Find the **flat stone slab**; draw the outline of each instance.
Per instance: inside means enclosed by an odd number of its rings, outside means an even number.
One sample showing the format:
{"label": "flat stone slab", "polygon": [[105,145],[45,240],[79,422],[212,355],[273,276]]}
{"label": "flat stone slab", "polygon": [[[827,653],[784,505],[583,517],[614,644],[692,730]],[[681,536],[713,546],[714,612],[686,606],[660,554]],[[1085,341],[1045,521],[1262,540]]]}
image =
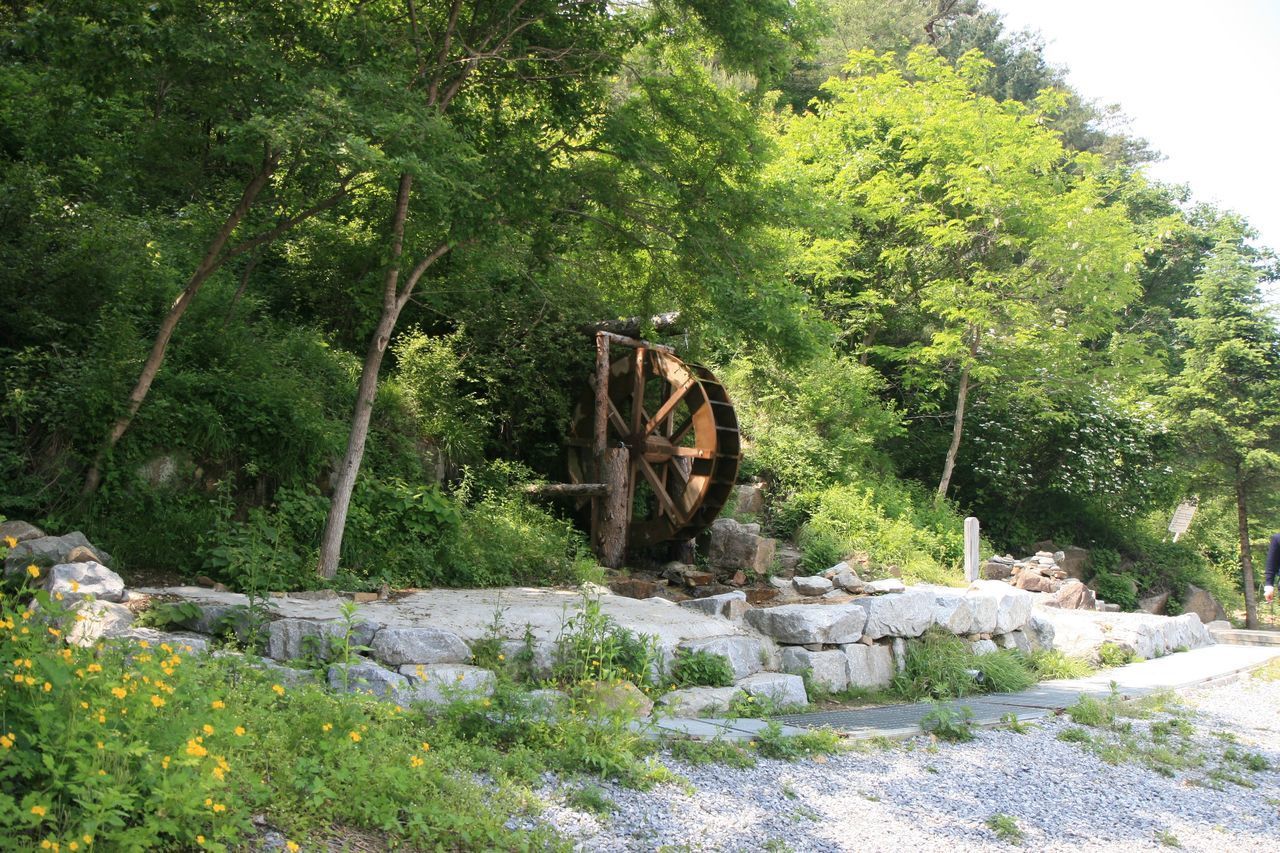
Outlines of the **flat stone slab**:
{"label": "flat stone slab", "polygon": [[[582,595],[577,589],[556,589],[513,587],[482,590],[436,589],[413,592],[388,600],[358,604],[355,620],[379,627],[431,627],[450,631],[469,643],[485,637],[498,611],[502,613],[505,633],[514,639],[523,636],[525,625],[530,627],[536,640],[546,642],[555,641],[565,621],[581,609]],[[602,592],[599,596],[602,611],[619,625],[633,631],[657,636],[662,647],[673,648],[682,641],[730,635],[759,636],[755,633],[725,620],[660,599],[639,600]],[[272,595],[266,605],[276,616],[312,620],[340,620],[339,608],[347,599],[311,600]],[[195,586],[139,588],[145,594],[174,596],[201,603],[247,605],[247,596]]]}

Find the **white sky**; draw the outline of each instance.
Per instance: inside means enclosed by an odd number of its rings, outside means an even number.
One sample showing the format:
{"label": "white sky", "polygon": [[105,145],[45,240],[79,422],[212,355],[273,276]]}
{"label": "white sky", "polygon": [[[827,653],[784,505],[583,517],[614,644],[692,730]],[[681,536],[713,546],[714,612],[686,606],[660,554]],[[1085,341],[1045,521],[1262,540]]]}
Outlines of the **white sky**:
{"label": "white sky", "polygon": [[1045,38],[1047,59],[1069,69],[1068,81],[1086,98],[1119,105],[1132,121],[1132,133],[1146,139],[1167,158],[1148,167],[1151,175],[1160,181],[1189,184],[1196,198],[1241,213],[1260,234],[1262,243],[1280,251],[1280,0],[985,0],[986,5],[1004,14],[1008,30],[1038,29]]}

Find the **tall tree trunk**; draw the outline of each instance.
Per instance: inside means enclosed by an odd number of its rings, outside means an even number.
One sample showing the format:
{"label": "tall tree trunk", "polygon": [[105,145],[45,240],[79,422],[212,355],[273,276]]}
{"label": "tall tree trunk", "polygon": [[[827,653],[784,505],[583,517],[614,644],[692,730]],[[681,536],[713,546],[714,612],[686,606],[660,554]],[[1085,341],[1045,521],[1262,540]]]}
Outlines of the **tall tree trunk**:
{"label": "tall tree trunk", "polygon": [[1237,464],[1235,481],[1240,549],[1240,558],[1246,610],[1246,629],[1259,629],[1257,614],[1255,580],[1251,554],[1251,546],[1249,534],[1247,505],[1245,487],[1240,469]]}
{"label": "tall tree trunk", "polygon": [[972,362],[976,357],[978,345],[978,333],[973,329],[970,350],[970,359],[966,362],[962,371],[953,421],[952,439],[945,458],[943,471],[937,490],[937,498],[940,500],[946,498],[961,442],[970,380],[970,370]]}
{"label": "tall tree trunk", "polygon": [[338,569],[343,535],[351,498],[362,460],[373,409],[381,363],[404,301],[398,298],[398,287],[405,226],[413,179],[409,173],[401,174],[392,231],[392,248],[390,262],[385,276],[382,313],[366,354],[358,386],[356,402],[347,447],[340,467],[322,537],[318,569],[320,576],[332,578]]}
{"label": "tall tree trunk", "polygon": [[176,327],[203,285],[226,261],[223,251],[232,234],[246,215],[278,164],[279,156],[271,153],[245,188],[241,197],[207,248],[205,255],[162,321],[152,347],[128,399],[126,410],[113,424],[107,438],[90,465],[82,490],[82,496],[92,495],[101,484],[103,462],[130,427],[150,388],[164,360],[169,343]]}

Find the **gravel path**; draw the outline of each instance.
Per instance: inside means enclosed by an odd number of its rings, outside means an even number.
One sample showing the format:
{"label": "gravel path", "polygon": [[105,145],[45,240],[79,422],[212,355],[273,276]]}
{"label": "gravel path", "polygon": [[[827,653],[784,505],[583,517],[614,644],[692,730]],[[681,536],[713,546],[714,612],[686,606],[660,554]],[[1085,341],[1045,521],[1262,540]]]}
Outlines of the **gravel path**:
{"label": "gravel path", "polygon": [[[645,793],[605,784],[602,792],[619,807],[605,819],[564,805],[563,787],[550,786],[543,792],[548,804],[538,820],[553,825],[584,851],[656,850],[757,851],[866,851],[945,850],[949,853],[1003,849],[1118,851],[1166,849],[1156,835],[1168,832],[1185,850],[1275,851],[1280,844],[1280,771],[1241,772],[1256,788],[1224,783],[1219,791],[1189,781],[1204,778],[1204,771],[1191,771],[1169,778],[1132,762],[1111,766],[1076,744],[1060,741],[1055,735],[1072,724],[1064,718],[1047,721],[1030,733],[982,732],[971,743],[934,745],[922,738],[881,750],[792,763],[762,759],[752,770],[688,766],[664,754],[663,761],[693,783],[693,795],[678,785],[665,785]],[[1195,742],[1219,757],[1228,744],[1214,733],[1231,733],[1238,749],[1259,753],[1280,769],[1280,683],[1247,678],[1228,685],[1182,692],[1181,701],[1194,712]],[[1012,816],[1026,836],[1022,849],[1000,841],[985,821],[997,812]],[[1134,721],[1135,732],[1144,733],[1151,721]]]}

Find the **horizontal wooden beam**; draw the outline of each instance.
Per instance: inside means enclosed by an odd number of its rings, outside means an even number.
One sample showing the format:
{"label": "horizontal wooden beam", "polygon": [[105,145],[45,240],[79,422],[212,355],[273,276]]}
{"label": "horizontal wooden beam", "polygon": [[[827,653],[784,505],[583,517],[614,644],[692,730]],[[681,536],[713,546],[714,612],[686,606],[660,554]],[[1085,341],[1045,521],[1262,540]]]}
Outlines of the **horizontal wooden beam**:
{"label": "horizontal wooden beam", "polygon": [[607,496],[610,492],[610,488],[607,484],[599,483],[585,483],[581,484],[529,484],[524,487],[524,493],[539,497],[600,497]]}

